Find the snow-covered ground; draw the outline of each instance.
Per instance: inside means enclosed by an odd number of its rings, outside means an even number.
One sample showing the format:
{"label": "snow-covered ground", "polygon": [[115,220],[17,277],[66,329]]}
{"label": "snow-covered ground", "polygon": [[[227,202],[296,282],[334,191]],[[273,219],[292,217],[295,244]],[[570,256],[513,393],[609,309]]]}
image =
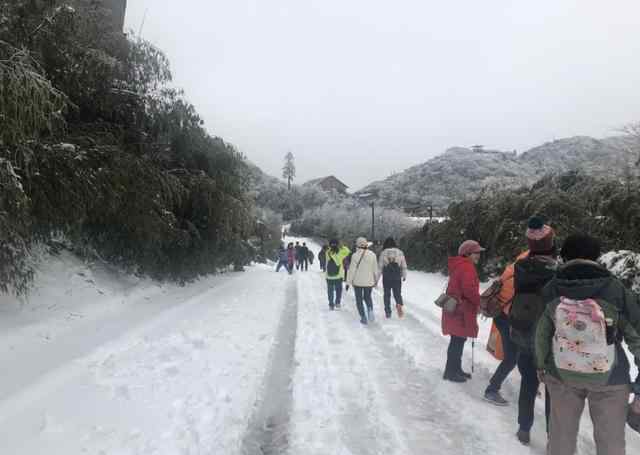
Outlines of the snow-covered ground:
{"label": "snow-covered ground", "polygon": [[[406,318],[384,320],[380,292],[374,295],[378,320],[367,328],[360,326],[352,292],[346,294],[342,310],[330,313],[326,300],[325,282],[315,263],[308,272],[275,274],[272,267],[255,265],[246,271],[207,278],[182,288],[118,276],[104,270],[88,268],[72,257],[63,255],[46,263],[37,280],[38,286],[26,303],[7,296],[0,297],[0,409],[0,454],[124,454],[290,454],[295,455],[318,454],[544,454],[544,411],[538,407],[531,448],[523,447],[515,440],[518,373],[513,373],[503,390],[512,403],[508,408],[495,408],[480,399],[496,363],[484,348],[490,324],[485,320],[475,351],[474,379],[462,385],[441,381],[447,339],[440,335],[439,313],[432,303],[444,284],[443,276],[410,272],[405,289]],[[581,454],[595,454],[588,418],[584,417],[579,449]],[[640,453],[640,436],[628,430],[628,453]],[[465,350],[465,369],[471,369],[471,345]]]}

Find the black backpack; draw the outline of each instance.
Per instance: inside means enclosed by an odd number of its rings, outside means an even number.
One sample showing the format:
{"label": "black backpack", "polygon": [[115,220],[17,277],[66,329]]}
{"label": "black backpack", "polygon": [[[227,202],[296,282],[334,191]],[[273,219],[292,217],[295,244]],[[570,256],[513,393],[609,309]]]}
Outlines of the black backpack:
{"label": "black backpack", "polygon": [[542,295],[542,290],[547,283],[555,276],[556,268],[556,262],[552,260],[546,260],[535,256],[517,261],[514,266],[514,296],[509,316],[509,321],[512,328],[522,332],[531,332],[544,312],[546,305]]}
{"label": "black backpack", "polygon": [[327,259],[327,263],[326,268],[328,277],[329,276],[337,276],[339,273],[340,269],[333,258],[334,257],[328,257]]}
{"label": "black backpack", "polygon": [[400,281],[402,278],[402,271],[400,265],[396,262],[395,258],[383,268],[383,280],[388,281]]}

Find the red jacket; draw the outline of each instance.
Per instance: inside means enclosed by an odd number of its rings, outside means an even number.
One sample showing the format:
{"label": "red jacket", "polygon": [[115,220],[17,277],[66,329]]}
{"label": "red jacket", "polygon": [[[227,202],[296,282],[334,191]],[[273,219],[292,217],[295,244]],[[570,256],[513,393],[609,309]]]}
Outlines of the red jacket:
{"label": "red jacket", "polygon": [[477,319],[480,304],[479,281],[475,265],[470,258],[466,257],[457,256],[455,257],[450,257],[448,262],[449,274],[449,283],[447,289],[447,294],[454,297],[458,300],[458,304],[454,313],[442,312],[442,330],[444,335],[453,335],[461,337],[468,337],[473,338],[477,337],[479,329]]}

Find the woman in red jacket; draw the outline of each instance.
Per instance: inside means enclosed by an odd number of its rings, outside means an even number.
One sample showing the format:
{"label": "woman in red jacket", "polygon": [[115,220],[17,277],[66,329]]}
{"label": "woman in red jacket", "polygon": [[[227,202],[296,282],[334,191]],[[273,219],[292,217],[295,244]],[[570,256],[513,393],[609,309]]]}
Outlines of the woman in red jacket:
{"label": "woman in red jacket", "polygon": [[480,304],[479,281],[475,265],[479,262],[481,252],[485,250],[477,241],[467,240],[461,244],[458,250],[458,256],[449,258],[448,266],[449,272],[449,281],[446,293],[456,299],[458,303],[454,312],[447,312],[443,310],[442,317],[442,334],[451,336],[449,347],[447,353],[447,361],[443,379],[455,382],[464,382],[472,376],[462,370],[462,356],[467,337],[476,338],[479,330],[477,319]]}

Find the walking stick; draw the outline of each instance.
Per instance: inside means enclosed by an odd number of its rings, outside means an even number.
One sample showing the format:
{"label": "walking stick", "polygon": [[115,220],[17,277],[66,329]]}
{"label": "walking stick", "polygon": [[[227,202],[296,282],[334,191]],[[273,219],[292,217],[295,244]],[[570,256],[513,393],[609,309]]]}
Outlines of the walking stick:
{"label": "walking stick", "polygon": [[475,339],[476,338],[472,339],[472,363],[471,370],[472,374],[474,373],[475,355]]}

